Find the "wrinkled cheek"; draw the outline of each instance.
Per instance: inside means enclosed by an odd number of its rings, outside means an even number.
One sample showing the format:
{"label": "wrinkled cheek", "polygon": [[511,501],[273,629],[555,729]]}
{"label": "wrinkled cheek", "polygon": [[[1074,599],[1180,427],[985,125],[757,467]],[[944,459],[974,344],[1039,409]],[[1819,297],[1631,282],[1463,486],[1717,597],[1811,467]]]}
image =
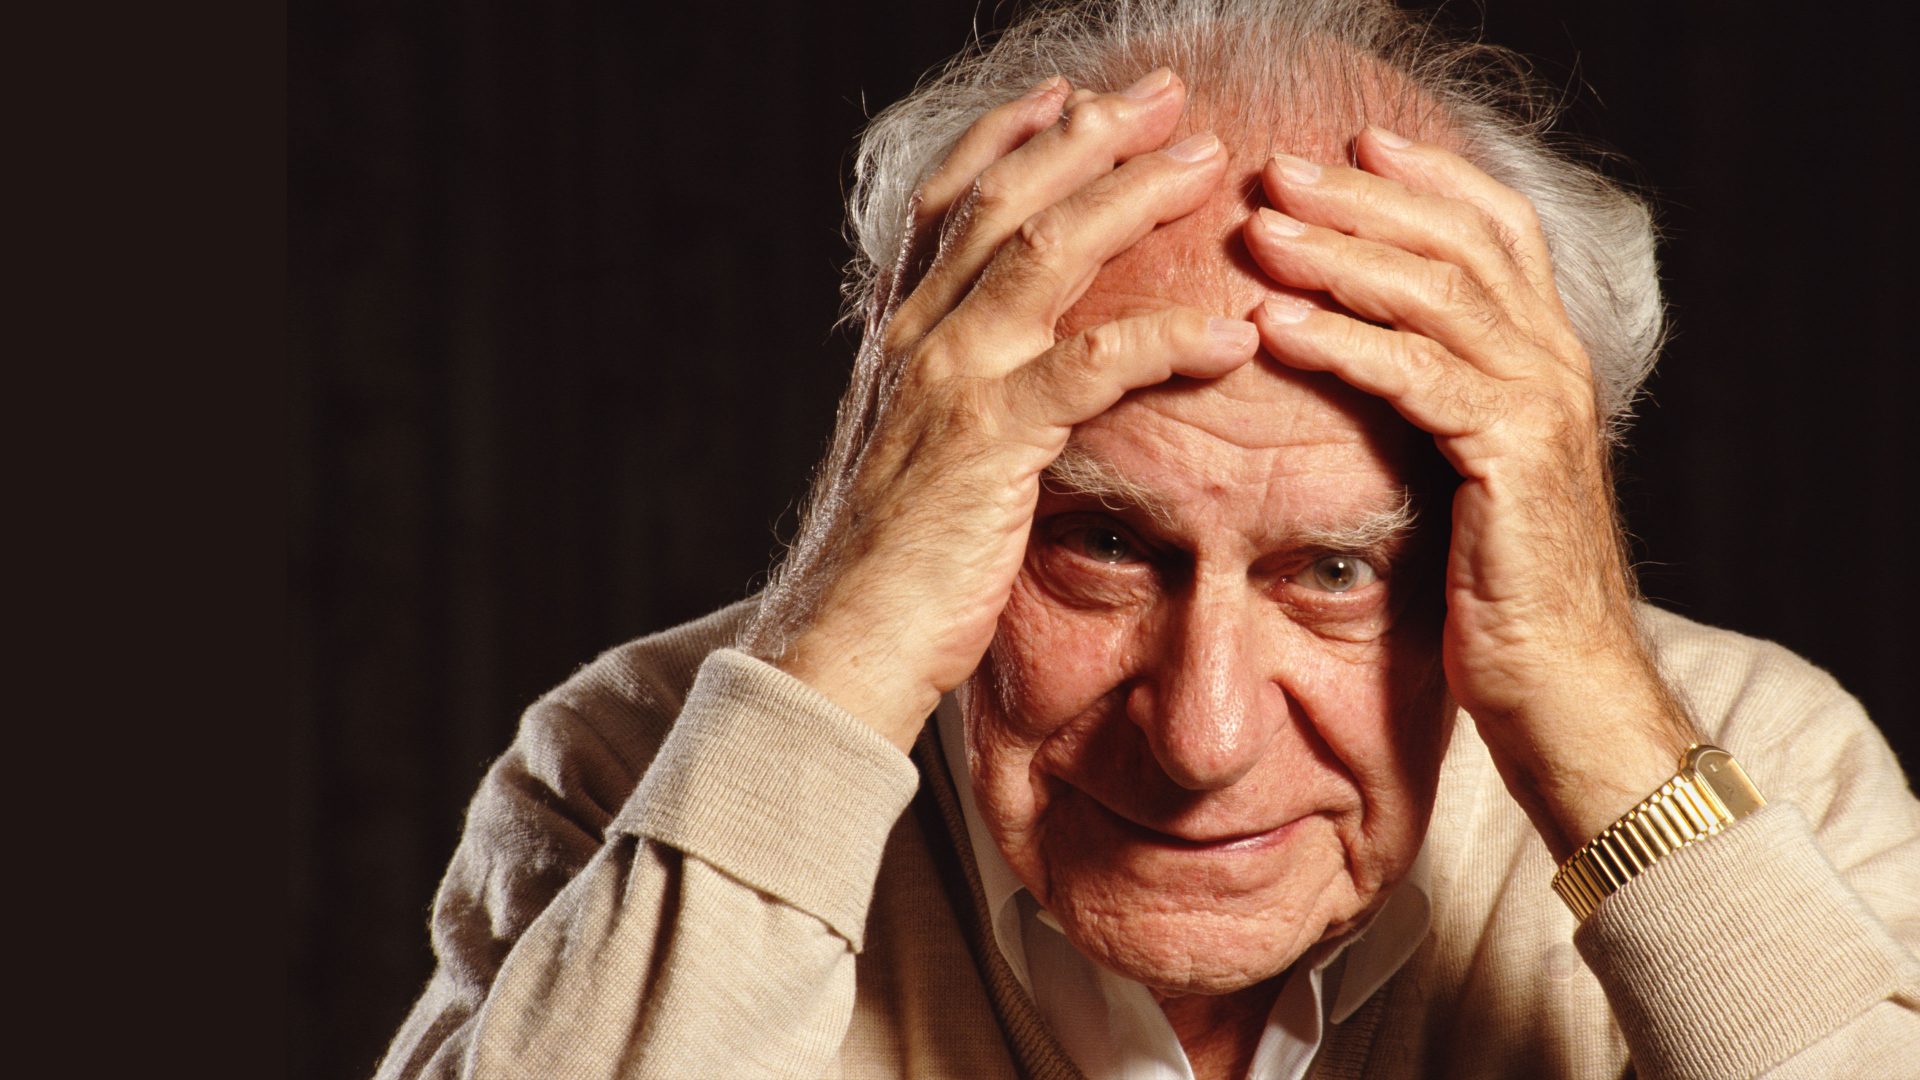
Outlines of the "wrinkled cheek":
{"label": "wrinkled cheek", "polygon": [[1067,607],[1033,586],[1024,573],[1016,582],[986,659],[959,695],[967,721],[970,772],[980,809],[1010,863],[1031,888],[1044,874],[1041,844],[1053,781],[1034,765],[1044,748],[1050,756],[1076,738],[1085,721],[1100,715],[1100,702],[1125,682],[1133,621]]}
{"label": "wrinkled cheek", "polygon": [[1366,807],[1363,824],[1364,845],[1376,858],[1357,858],[1354,871],[1364,890],[1380,880],[1396,878],[1411,860],[1426,829],[1451,728],[1451,717],[1437,640],[1410,627],[1372,644],[1365,662],[1344,663],[1321,672],[1320,696],[1306,701],[1309,714],[1320,717],[1320,733],[1360,791]]}
{"label": "wrinkled cheek", "polygon": [[1391,657],[1387,662],[1386,715],[1396,718],[1389,730],[1392,760],[1398,765],[1402,784],[1430,808],[1442,761],[1451,736],[1453,709],[1448,695],[1437,632],[1424,632],[1416,626],[1394,635]]}
{"label": "wrinkled cheek", "polygon": [[1076,718],[1096,711],[1101,700],[1125,683],[1131,668],[1139,618],[1127,612],[1079,609],[1063,604],[1038,587],[1024,571],[1016,580],[982,670],[983,691],[989,692],[1007,728],[1005,735],[1033,748]]}

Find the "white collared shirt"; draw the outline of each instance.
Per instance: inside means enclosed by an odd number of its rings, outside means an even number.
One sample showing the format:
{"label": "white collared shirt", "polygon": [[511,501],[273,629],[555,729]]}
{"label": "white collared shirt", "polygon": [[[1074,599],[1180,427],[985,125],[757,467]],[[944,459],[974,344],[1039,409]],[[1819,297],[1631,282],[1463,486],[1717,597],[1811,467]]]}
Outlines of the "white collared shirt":
{"label": "white collared shirt", "polygon": [[[963,720],[955,699],[947,694],[937,708],[935,722],[963,812],[970,845],[978,867],[997,947],[1067,1053],[1091,1080],[1194,1080],[1190,1063],[1166,1017],[1146,987],[1095,965],[1069,943],[1055,920],[1019,881],[980,818],[967,768]],[[1294,965],[1277,997],[1249,1070],[1249,1080],[1297,1080],[1304,1076],[1323,1039],[1327,1024],[1343,1022],[1402,966],[1428,932],[1431,912],[1426,887],[1425,851],[1358,939],[1312,966]],[[1325,988],[1334,986],[1330,1003]]]}

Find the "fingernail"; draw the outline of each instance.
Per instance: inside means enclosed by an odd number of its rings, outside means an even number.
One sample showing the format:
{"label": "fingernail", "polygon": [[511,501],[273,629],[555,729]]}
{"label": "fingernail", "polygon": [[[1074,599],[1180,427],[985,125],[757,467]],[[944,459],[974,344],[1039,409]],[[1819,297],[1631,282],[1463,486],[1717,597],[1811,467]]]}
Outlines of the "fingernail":
{"label": "fingernail", "polygon": [[1220,140],[1210,132],[1191,136],[1166,149],[1165,153],[1170,157],[1183,162],[1198,162],[1214,157],[1220,146]]}
{"label": "fingernail", "polygon": [[1036,100],[1054,93],[1059,87],[1063,81],[1061,77],[1056,75],[1044,81],[1027,93],[1021,100]]}
{"label": "fingernail", "polygon": [[1261,208],[1258,212],[1262,226],[1270,233],[1279,237],[1298,237],[1306,231],[1306,224],[1270,208]]}
{"label": "fingernail", "polygon": [[1135,99],[1151,98],[1166,89],[1171,83],[1172,73],[1169,68],[1162,67],[1146,75],[1122,92],[1122,96]]}
{"label": "fingernail", "polygon": [[1286,154],[1275,154],[1273,160],[1282,177],[1291,183],[1305,185],[1315,183],[1323,175],[1320,165]]}
{"label": "fingernail", "polygon": [[1258,328],[1252,323],[1245,320],[1215,317],[1208,321],[1208,331],[1224,353],[1236,355],[1248,352],[1258,344]]}
{"label": "fingernail", "polygon": [[1370,130],[1376,142],[1390,149],[1404,149],[1413,145],[1410,140],[1396,133],[1377,125],[1369,125]]}
{"label": "fingernail", "polygon": [[1303,298],[1289,294],[1280,294],[1264,302],[1262,306],[1269,321],[1281,324],[1291,324],[1303,321],[1313,312],[1313,305]]}

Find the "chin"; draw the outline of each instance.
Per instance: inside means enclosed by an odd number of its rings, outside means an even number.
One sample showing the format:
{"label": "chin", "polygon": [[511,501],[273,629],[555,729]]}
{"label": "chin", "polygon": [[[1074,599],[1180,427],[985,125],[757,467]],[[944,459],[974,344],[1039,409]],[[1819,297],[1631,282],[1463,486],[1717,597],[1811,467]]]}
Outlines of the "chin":
{"label": "chin", "polygon": [[1053,861],[1045,904],[1075,948],[1102,967],[1165,994],[1221,995],[1237,992],[1283,973],[1313,947],[1358,925],[1381,898],[1361,893],[1345,865],[1330,854],[1313,850],[1298,853],[1296,861],[1256,888],[1223,889],[1217,876],[1207,885],[1209,866],[1188,865],[1150,881],[1083,863]]}
{"label": "chin", "polygon": [[1102,911],[1083,911],[1068,903],[1053,911],[1070,941],[1084,954],[1105,968],[1165,995],[1223,995],[1237,992],[1279,975],[1324,936],[1324,926],[1288,925],[1277,919],[1242,920],[1213,913],[1175,913],[1137,912],[1118,916]]}
{"label": "chin", "polygon": [[1075,820],[1055,806],[1056,835],[1010,859],[1027,884],[1078,950],[1105,969],[1168,994],[1222,995],[1237,992],[1281,974],[1318,943],[1351,930],[1382,898],[1380,890],[1362,887],[1374,874],[1356,872],[1351,851],[1328,816],[1312,814],[1257,845],[1195,851],[1159,843],[1125,840],[1067,827]]}

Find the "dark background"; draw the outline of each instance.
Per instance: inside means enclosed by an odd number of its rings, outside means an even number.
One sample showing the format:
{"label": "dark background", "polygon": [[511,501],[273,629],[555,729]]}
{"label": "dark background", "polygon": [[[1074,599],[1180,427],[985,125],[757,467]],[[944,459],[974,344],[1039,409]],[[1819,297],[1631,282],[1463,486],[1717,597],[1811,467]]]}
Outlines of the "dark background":
{"label": "dark background", "polygon": [[[431,968],[425,926],[431,894],[483,766],[507,745],[520,708],[604,647],[741,598],[765,570],[827,431],[851,344],[829,330],[837,311],[840,194],[853,133],[922,71],[1007,14],[987,4],[833,0],[783,5],[356,3],[294,4],[290,40],[291,659],[290,1072],[297,1077],[366,1075]],[[1546,81],[1573,92],[1568,124],[1628,157],[1617,173],[1653,191],[1668,235],[1664,261],[1677,334],[1651,386],[1622,489],[1651,595],[1689,616],[1784,642],[1832,671],[1864,700],[1912,767],[1920,753],[1909,705],[1916,589],[1907,526],[1914,354],[1906,330],[1917,301],[1910,257],[1911,54],[1902,28],[1857,5],[1846,33],[1799,4],[1773,19],[1750,5],[1491,1],[1485,36],[1534,56]],[[1445,17],[1471,26],[1479,12],[1456,4]]]}

